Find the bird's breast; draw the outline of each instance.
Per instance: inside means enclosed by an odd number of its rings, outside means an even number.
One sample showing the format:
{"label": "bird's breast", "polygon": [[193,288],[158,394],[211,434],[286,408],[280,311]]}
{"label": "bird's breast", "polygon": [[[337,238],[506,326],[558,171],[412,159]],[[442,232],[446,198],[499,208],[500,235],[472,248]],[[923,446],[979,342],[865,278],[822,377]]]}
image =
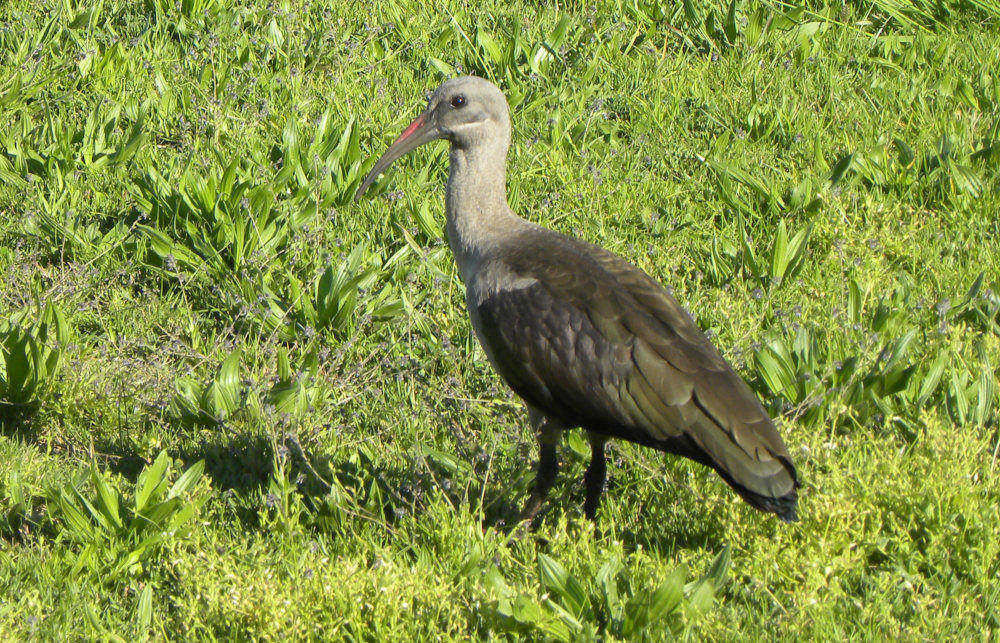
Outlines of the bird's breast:
{"label": "bird's breast", "polygon": [[477,338],[492,366],[499,371],[493,348],[483,331],[482,320],[479,311],[480,305],[489,298],[501,293],[528,288],[537,283],[536,279],[519,275],[500,262],[486,260],[468,266],[469,273],[461,275],[466,286],[466,302],[470,321]]}
{"label": "bird's breast", "polygon": [[536,278],[519,274],[503,262],[488,257],[481,261],[468,265],[469,273],[462,277],[467,286],[467,302],[470,308],[476,307],[488,298],[498,294],[526,289],[538,283]]}

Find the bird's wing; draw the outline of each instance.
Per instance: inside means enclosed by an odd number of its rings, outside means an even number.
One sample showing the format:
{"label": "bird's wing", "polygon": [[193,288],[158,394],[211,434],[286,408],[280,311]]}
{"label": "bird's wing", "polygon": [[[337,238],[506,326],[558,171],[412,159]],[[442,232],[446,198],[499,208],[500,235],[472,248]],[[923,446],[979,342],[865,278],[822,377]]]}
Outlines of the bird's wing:
{"label": "bird's wing", "polygon": [[768,499],[793,495],[797,482],[787,450],[760,402],[671,295],[648,275],[599,247],[538,229],[510,241],[493,257],[483,274],[493,275],[493,282],[482,286],[476,306],[480,335],[505,381],[527,402],[570,423],[681,453],[715,467],[738,491],[745,490]]}

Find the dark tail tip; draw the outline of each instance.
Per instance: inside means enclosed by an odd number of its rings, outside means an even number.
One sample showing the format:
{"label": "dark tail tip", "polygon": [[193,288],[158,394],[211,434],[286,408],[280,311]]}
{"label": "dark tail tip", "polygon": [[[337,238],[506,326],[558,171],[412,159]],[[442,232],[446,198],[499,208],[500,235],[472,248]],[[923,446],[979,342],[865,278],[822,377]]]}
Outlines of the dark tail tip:
{"label": "dark tail tip", "polygon": [[788,523],[796,522],[798,518],[797,511],[797,490],[799,483],[794,473],[794,468],[791,469],[793,486],[791,490],[783,496],[776,497],[763,495],[755,492],[738,483],[725,471],[720,468],[715,468],[721,477],[739,494],[742,499],[755,508],[765,512],[774,514],[782,521]]}
{"label": "dark tail tip", "polygon": [[798,522],[797,505],[797,493],[794,489],[784,496],[775,498],[757,494],[744,488],[736,487],[737,491],[748,504],[762,511],[775,514],[781,520],[786,523]]}
{"label": "dark tail tip", "polygon": [[795,495],[790,495],[773,500],[774,508],[770,509],[781,520],[786,523],[798,522],[797,505],[797,499]]}

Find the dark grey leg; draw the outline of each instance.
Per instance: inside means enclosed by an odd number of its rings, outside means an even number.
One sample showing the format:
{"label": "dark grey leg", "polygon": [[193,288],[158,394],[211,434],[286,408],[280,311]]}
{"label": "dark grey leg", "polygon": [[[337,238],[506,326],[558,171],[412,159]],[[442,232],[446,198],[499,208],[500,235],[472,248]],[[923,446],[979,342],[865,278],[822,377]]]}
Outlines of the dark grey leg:
{"label": "dark grey leg", "polygon": [[558,461],[556,448],[562,432],[562,427],[545,417],[541,413],[529,408],[529,419],[534,427],[538,438],[540,451],[536,477],[531,491],[520,516],[520,521],[529,521],[533,520],[541,508],[548,493],[555,481],[558,470]]}
{"label": "dark grey leg", "polygon": [[596,514],[605,485],[606,479],[606,460],[604,449],[607,438],[590,432],[588,436],[592,449],[592,458],[584,477],[586,493],[584,507],[585,516],[591,520],[596,520]]}

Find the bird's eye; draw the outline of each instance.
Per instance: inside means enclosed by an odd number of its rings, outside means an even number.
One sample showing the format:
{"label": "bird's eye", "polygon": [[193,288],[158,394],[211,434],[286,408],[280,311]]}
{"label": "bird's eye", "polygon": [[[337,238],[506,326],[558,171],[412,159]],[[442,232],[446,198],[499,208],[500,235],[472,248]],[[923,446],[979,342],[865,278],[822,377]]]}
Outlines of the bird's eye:
{"label": "bird's eye", "polygon": [[459,108],[463,107],[466,103],[466,98],[462,95],[456,95],[451,99],[450,104],[454,108]]}

